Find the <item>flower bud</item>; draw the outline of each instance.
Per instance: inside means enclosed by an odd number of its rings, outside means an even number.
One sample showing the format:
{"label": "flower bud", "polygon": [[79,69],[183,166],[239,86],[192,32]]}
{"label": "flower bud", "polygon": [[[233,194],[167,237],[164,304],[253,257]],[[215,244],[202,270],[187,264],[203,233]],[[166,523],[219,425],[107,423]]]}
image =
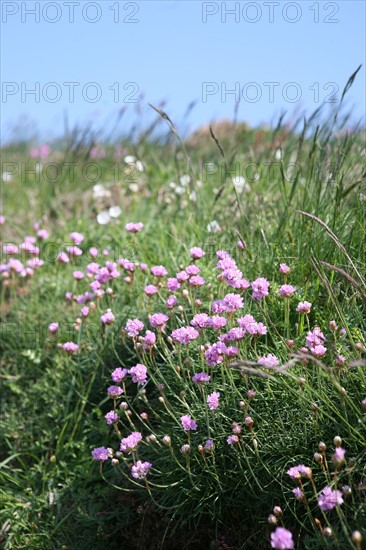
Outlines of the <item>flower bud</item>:
{"label": "flower bud", "polygon": [[119,409],[122,410],[127,410],[128,408],[128,404],[125,402],[121,402],[119,405]]}
{"label": "flower bud", "polygon": [[183,446],[182,444],[181,450],[182,454],[187,455],[191,452],[191,448],[189,444],[184,444]]}
{"label": "flower bud", "polygon": [[271,525],[277,525],[277,521],[276,517],[272,514],[271,513],[268,517],[268,523]]}
{"label": "flower bud", "polygon": [[159,402],[164,403],[165,401],[164,397],[163,396],[159,396]]}
{"label": "flower bud", "polygon": [[361,543],[363,539],[362,535],[360,531],[357,530],[352,533],[352,541],[356,543]]}
{"label": "flower bud", "polygon": [[323,536],[328,537],[332,537],[333,533],[331,528],[329,527],[325,527],[322,532]]}
{"label": "flower bud", "polygon": [[170,446],[171,444],[171,437],[169,435],[165,435],[162,439],[163,444],[167,446]]}
{"label": "flower bud", "polygon": [[325,452],[327,447],[326,448],[326,444],[322,441],[320,443],[319,441],[318,447],[319,451],[323,453]]}
{"label": "flower bud", "polygon": [[117,465],[118,467],[119,462],[120,461],[116,458],[113,458],[111,461],[112,466],[116,467]]}
{"label": "flower bud", "polygon": [[322,462],[323,458],[323,456],[319,453],[315,452],[317,453],[314,453],[314,458],[315,462],[320,463]]}
{"label": "flower bud", "polygon": [[280,506],[275,506],[273,510],[273,514],[277,517],[283,516],[282,515],[282,510]]}
{"label": "flower bud", "polygon": [[340,447],[342,445],[342,441],[341,437],[337,435],[336,437],[335,435],[333,442],[336,447]]}
{"label": "flower bud", "polygon": [[364,351],[364,347],[362,343],[360,342],[359,342],[355,344],[356,349],[361,352]]}

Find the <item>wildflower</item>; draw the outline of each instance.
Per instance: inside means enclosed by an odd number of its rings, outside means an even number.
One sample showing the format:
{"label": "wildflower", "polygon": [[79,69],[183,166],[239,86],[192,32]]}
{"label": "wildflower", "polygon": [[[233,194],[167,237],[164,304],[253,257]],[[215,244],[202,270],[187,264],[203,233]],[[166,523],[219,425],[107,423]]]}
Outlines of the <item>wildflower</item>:
{"label": "wildflower", "polygon": [[343,503],[342,493],[338,490],[334,490],[330,487],[326,487],[320,494],[318,500],[318,504],[320,508],[324,511],[328,511]]}
{"label": "wildflower", "polygon": [[262,357],[258,359],[258,364],[265,367],[277,367],[279,364],[279,362],[277,358],[272,354],[266,354],[268,355]]}
{"label": "wildflower", "polygon": [[286,264],[285,263],[281,263],[279,269],[280,273],[287,275],[291,272],[291,268]]}
{"label": "wildflower", "polygon": [[81,233],[75,232],[71,232],[69,236],[72,241],[75,245],[77,245],[81,244],[84,239],[84,237]]}
{"label": "wildflower", "polygon": [[82,251],[78,246],[70,246],[66,248],[68,249],[67,250],[69,254],[69,255],[77,257],[81,256],[83,252]]}
{"label": "wildflower", "polygon": [[200,330],[206,327],[210,326],[210,318],[207,314],[203,313],[202,314],[198,314],[194,316],[190,323],[192,326],[199,330]]}
{"label": "wildflower", "polygon": [[143,229],[144,225],[142,222],[138,222],[136,223],[130,222],[125,225],[125,229],[129,232],[135,233],[139,232]]}
{"label": "wildflower", "polygon": [[183,327],[179,329],[174,330],[171,335],[172,339],[182,344],[188,344],[199,337],[199,334],[197,330],[196,331],[193,327],[187,326],[189,327]]}
{"label": "wildflower", "polygon": [[306,346],[310,348],[320,345],[326,340],[324,335],[320,329],[319,327],[315,327],[312,332],[310,330],[307,334],[306,339]]}
{"label": "wildflower", "polygon": [[90,309],[88,308],[90,307],[84,306],[81,310],[81,314],[84,318],[88,317]]}
{"label": "wildflower", "polygon": [[203,384],[210,382],[211,376],[205,373],[206,372],[201,372],[196,374],[192,377],[192,380],[194,383]]}
{"label": "wildflower", "polygon": [[125,329],[127,333],[128,336],[133,338],[137,337],[139,333],[143,330],[144,326],[144,325],[141,321],[137,319],[131,320],[129,319],[126,324]]}
{"label": "wildflower", "polygon": [[143,339],[143,349],[145,350],[150,349],[154,346],[156,342],[156,338],[155,334],[151,331],[147,330],[145,335]]}
{"label": "wildflower", "polygon": [[294,293],[295,293],[297,289],[293,285],[285,284],[279,288],[279,294],[285,297],[292,297]]}
{"label": "wildflower", "polygon": [[239,350],[237,347],[233,346],[228,346],[226,349],[225,355],[228,357],[234,357],[239,354]]}
{"label": "wildflower", "polygon": [[335,450],[334,454],[332,456],[332,461],[335,466],[338,467],[345,461],[345,457],[346,451],[341,447],[337,447]]}
{"label": "wildflower", "polygon": [[117,422],[119,418],[117,413],[113,410],[109,411],[104,417],[105,418],[108,425],[111,425]]}
{"label": "wildflower", "polygon": [[237,435],[229,435],[227,439],[227,443],[230,445],[236,445],[239,441],[239,439]]}
{"label": "wildflower", "polygon": [[79,347],[76,343],[71,342],[67,342],[63,344],[62,349],[67,352],[70,353],[75,353],[78,351]]}
{"label": "wildflower", "polygon": [[247,395],[249,399],[254,399],[256,395],[256,391],[254,390],[248,390]]}
{"label": "wildflower", "polygon": [[245,243],[242,242],[244,241],[238,240],[237,243],[238,248],[242,250],[244,250],[246,247]]}
{"label": "wildflower", "polygon": [[210,319],[210,326],[216,330],[216,331],[221,329],[226,326],[227,321],[226,317],[215,315]]}
{"label": "wildflower", "polygon": [[190,415],[185,415],[180,417],[181,423],[185,431],[196,430],[197,428],[197,423],[196,421],[192,419]]}
{"label": "wildflower", "polygon": [[185,268],[186,274],[187,272],[189,276],[193,276],[198,275],[199,272],[200,274],[200,269],[195,265],[190,265]]}
{"label": "wildflower", "polygon": [[101,322],[105,325],[108,325],[113,324],[114,320],[115,322],[115,317],[111,310],[110,309],[100,317]]}
{"label": "wildflower", "polygon": [[92,258],[94,258],[98,256],[98,249],[96,247],[92,247],[89,249],[89,253]]}
{"label": "wildflower", "polygon": [[91,453],[94,460],[102,462],[104,462],[108,460],[109,456],[108,450],[104,447],[99,447],[101,448],[95,448]]}
{"label": "wildflower", "polygon": [[177,302],[177,298],[175,296],[171,295],[172,296],[169,296],[165,304],[167,309],[172,309],[176,306]]}
{"label": "wildflower", "polygon": [[152,285],[147,285],[144,290],[145,294],[148,296],[152,296],[157,293],[158,293],[158,288],[154,285],[150,284]]}
{"label": "wildflower", "polygon": [[138,445],[142,440],[142,434],[139,432],[135,431],[125,438],[122,439],[120,446],[120,451],[125,452],[132,452],[136,450],[138,446]]}
{"label": "wildflower", "polygon": [[220,393],[218,392],[214,392],[209,395],[208,394],[207,401],[208,406],[211,410],[215,410],[218,408],[219,404]]}
{"label": "wildflower", "polygon": [[140,460],[138,460],[135,465],[133,465],[131,469],[131,473],[132,477],[136,479],[140,479],[140,480],[145,478],[149,472],[152,466],[152,464],[151,463],[147,461],[143,462]]}
{"label": "wildflower", "polygon": [[244,421],[244,424],[251,429],[254,423],[254,420],[249,416],[247,416]]}
{"label": "wildflower", "polygon": [[9,255],[14,255],[18,253],[19,251],[19,247],[16,245],[12,243],[6,243],[8,244],[4,244],[3,249],[4,254]]}
{"label": "wildflower", "polygon": [[213,440],[209,439],[205,442],[204,446],[204,450],[207,452],[213,452],[214,450],[214,444]]}
{"label": "wildflower", "polygon": [[223,301],[226,307],[227,311],[232,312],[243,307],[244,305],[242,297],[240,295],[233,293],[229,293],[231,294],[227,294],[224,298]]}
{"label": "wildflower", "polygon": [[223,362],[223,359],[227,349],[225,344],[222,342],[217,342],[208,348],[205,352],[206,364],[210,366],[214,366]]}
{"label": "wildflower", "polygon": [[68,255],[64,252],[60,252],[57,257],[57,261],[60,263],[69,263],[69,260],[70,262]]}
{"label": "wildflower", "polygon": [[304,497],[304,492],[298,487],[297,487],[292,490],[292,491],[294,495],[297,500],[302,500]]}
{"label": "wildflower", "polygon": [[190,453],[191,449],[190,445],[188,444],[184,444],[183,446],[182,444],[181,450],[182,454],[187,455]]}
{"label": "wildflower", "polygon": [[166,323],[169,319],[170,318],[166,315],[162,313],[156,313],[151,316],[149,320],[150,324],[153,328],[158,328],[163,331],[166,326]]}
{"label": "wildflower", "polygon": [[315,346],[310,349],[311,352],[314,356],[319,358],[324,356],[326,354],[327,350],[323,345],[320,344]]}
{"label": "wildflower", "polygon": [[251,286],[253,291],[252,295],[254,299],[259,300],[260,300],[265,297],[268,296],[269,282],[267,279],[263,278],[257,278],[256,280],[251,283]]}
{"label": "wildflower", "polygon": [[312,476],[312,472],[311,468],[304,466],[306,465],[301,464],[297,466],[297,469],[300,474],[302,477],[310,479]]}
{"label": "wildflower", "polygon": [[146,382],[147,378],[147,369],[145,365],[141,364],[137,364],[129,370],[129,374],[133,375],[132,376],[132,380],[134,383],[143,384]]}
{"label": "wildflower", "polygon": [[290,550],[294,549],[294,542],[292,537],[292,533],[288,530],[282,527],[277,527],[275,531],[271,533],[271,547],[275,549],[282,550]]}
{"label": "wildflower", "polygon": [[196,276],[194,276],[190,277],[189,282],[190,285],[194,287],[199,287],[204,285],[205,283],[205,279],[202,277],[198,275]]}
{"label": "wildflower", "polygon": [[150,270],[151,274],[155,276],[156,277],[164,277],[169,274],[168,273],[164,266],[158,265],[160,266],[153,266]]}
{"label": "wildflower", "polygon": [[338,356],[337,354],[335,361],[338,366],[341,366],[345,364],[347,360],[345,356],[339,354]]}
{"label": "wildflower", "polygon": [[180,271],[182,272],[178,272],[176,275],[177,280],[182,283],[183,282],[189,279],[189,274],[185,271]]}
{"label": "wildflower", "polygon": [[123,393],[123,389],[118,386],[110,385],[107,390],[108,396],[114,399],[116,399],[122,395]]}
{"label": "wildflower", "polygon": [[174,292],[180,288],[180,284],[177,278],[168,278],[167,283],[167,287],[170,292]]}
{"label": "wildflower", "polygon": [[52,333],[56,333],[58,331],[59,327],[59,323],[58,322],[55,322],[51,323],[48,327],[49,332]]}
{"label": "wildflower", "polygon": [[112,372],[111,377],[112,381],[116,383],[120,383],[126,376],[128,374],[128,370],[124,368],[120,368],[118,367]]}
{"label": "wildflower", "polygon": [[202,258],[204,255],[205,257],[205,253],[201,248],[197,247],[194,247],[190,249],[191,258],[192,256],[193,260],[196,260]]}
{"label": "wildflower", "polygon": [[298,467],[294,466],[295,467],[291,467],[286,473],[293,479],[301,479],[301,475],[298,469]]}
{"label": "wildflower", "polygon": [[305,314],[309,314],[310,310],[311,310],[312,304],[306,301],[302,302],[299,302],[297,307],[296,310],[298,313]]}
{"label": "wildflower", "polygon": [[216,314],[219,313],[221,313],[227,311],[227,308],[223,300],[220,300],[212,302],[212,307],[211,305],[212,313]]}

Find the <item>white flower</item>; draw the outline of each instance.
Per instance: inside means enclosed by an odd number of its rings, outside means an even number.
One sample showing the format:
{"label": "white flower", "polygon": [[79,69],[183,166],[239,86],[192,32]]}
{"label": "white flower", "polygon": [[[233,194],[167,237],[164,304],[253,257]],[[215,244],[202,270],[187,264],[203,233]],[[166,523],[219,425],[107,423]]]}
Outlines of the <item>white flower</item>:
{"label": "white flower", "polygon": [[107,225],[111,220],[110,215],[108,211],[101,211],[97,216],[97,222],[101,225]]}
{"label": "white flower", "polygon": [[135,157],[131,155],[129,155],[124,158],[124,162],[127,164],[130,164],[135,162]]}
{"label": "white flower", "polygon": [[138,160],[138,161],[135,162],[135,165],[138,171],[143,172],[144,170],[144,166],[142,162]]}
{"label": "white flower", "polygon": [[182,195],[185,191],[184,187],[178,186],[176,186],[175,191],[177,194]]}
{"label": "white flower", "polygon": [[129,187],[130,191],[134,193],[138,192],[139,189],[138,184],[134,183],[135,184],[130,184]]}
{"label": "white flower", "polygon": [[250,190],[250,186],[248,184],[242,176],[237,176],[231,179],[235,188],[238,193],[240,193],[245,190],[245,191],[249,191]]}
{"label": "white flower", "polygon": [[209,233],[214,232],[218,232],[222,229],[221,228],[219,224],[216,220],[214,220],[207,225],[207,230]]}
{"label": "white flower", "polygon": [[170,184],[169,182],[169,186],[171,189],[175,189],[177,186],[175,182],[171,182]]}
{"label": "white flower", "polygon": [[99,183],[93,186],[93,196],[95,199],[100,198],[107,197],[111,195],[110,191],[106,190],[102,184]]}
{"label": "white flower", "polygon": [[282,153],[280,149],[277,149],[275,153],[275,157],[278,161],[279,160],[282,158]]}
{"label": "white flower", "polygon": [[190,183],[191,179],[189,175],[183,175],[180,179],[181,186],[185,187],[186,185]]}
{"label": "white flower", "polygon": [[109,210],[109,216],[112,218],[116,218],[120,216],[122,212],[121,208],[118,206],[112,206]]}
{"label": "white flower", "polygon": [[190,195],[189,196],[189,197],[192,202],[196,202],[197,200],[197,195],[196,191],[192,191]]}

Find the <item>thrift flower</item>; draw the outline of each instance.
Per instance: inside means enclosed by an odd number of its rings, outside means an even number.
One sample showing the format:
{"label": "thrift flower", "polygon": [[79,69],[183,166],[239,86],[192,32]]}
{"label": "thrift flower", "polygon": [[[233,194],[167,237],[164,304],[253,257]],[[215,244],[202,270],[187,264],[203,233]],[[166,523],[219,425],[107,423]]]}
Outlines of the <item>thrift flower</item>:
{"label": "thrift flower", "polygon": [[264,297],[268,296],[269,282],[267,279],[263,278],[257,278],[256,280],[251,283],[252,291],[253,289],[252,295],[254,299],[259,300],[263,299]]}
{"label": "thrift flower", "polygon": [[188,345],[186,344],[188,344],[199,337],[199,335],[198,331],[193,328],[194,327],[183,327],[179,329],[174,330],[171,335],[172,339],[182,344]]}
{"label": "thrift flower", "polygon": [[297,305],[296,311],[302,314],[307,314],[310,312],[312,305],[312,304],[306,301],[302,302],[299,302],[298,307]]}
{"label": "thrift flower", "polygon": [[344,502],[343,500],[341,491],[337,490],[334,490],[330,487],[326,487],[320,494],[318,500],[318,504],[321,509],[325,512],[331,510],[337,506],[340,505]]}
{"label": "thrift flower", "polygon": [[99,447],[101,448],[95,448],[91,453],[94,460],[98,461],[103,462],[107,461],[109,457],[109,454],[107,449],[103,447]]}
{"label": "thrift flower", "polygon": [[283,284],[279,289],[279,294],[285,297],[292,297],[294,293],[295,293],[297,289],[293,286],[288,284]]}
{"label": "thrift flower", "polygon": [[118,386],[110,385],[107,390],[108,396],[114,399],[116,399],[122,395],[123,393],[123,389]]}
{"label": "thrift flower", "polygon": [[132,477],[136,479],[140,479],[140,480],[145,478],[149,472],[152,466],[152,464],[151,463],[147,461],[143,462],[140,460],[138,460],[135,465],[133,465],[131,469],[131,473]]}
{"label": "thrift flower", "polygon": [[131,433],[128,437],[122,439],[120,446],[120,450],[123,452],[132,452],[136,450],[138,446],[138,445],[142,440],[142,434],[136,431]]}
{"label": "thrift flower", "polygon": [[140,232],[143,229],[144,225],[142,222],[135,223],[131,222],[125,225],[125,229],[129,232],[136,233]]}
{"label": "thrift flower", "polygon": [[112,381],[116,383],[120,383],[126,376],[128,374],[128,370],[124,368],[116,368],[112,373],[111,375]]}
{"label": "thrift flower", "polygon": [[137,319],[131,320],[129,319],[126,324],[125,329],[127,333],[128,336],[133,338],[137,337],[139,333],[143,330],[144,326],[144,325],[141,321]]}
{"label": "thrift flower", "polygon": [[291,272],[291,268],[284,263],[281,263],[279,269],[280,273],[287,275]]}
{"label": "thrift flower", "polygon": [[206,372],[201,372],[196,374],[192,377],[192,380],[194,383],[203,384],[210,382],[211,376],[205,373]]}
{"label": "thrift flower", "polygon": [[52,333],[56,333],[58,331],[59,327],[59,323],[55,322],[53,323],[51,323],[48,327],[49,332]]}
{"label": "thrift flower", "polygon": [[201,248],[197,247],[194,247],[190,249],[190,251],[191,257],[195,260],[202,258],[204,255],[205,257],[205,253]]}
{"label": "thrift flower", "polygon": [[271,548],[279,550],[290,550],[294,549],[294,542],[292,537],[292,533],[288,530],[282,527],[277,527],[275,531],[271,533]]}
{"label": "thrift flower", "polygon": [[132,376],[132,380],[134,383],[143,384],[146,382],[147,378],[147,369],[145,365],[141,364],[137,364],[129,370],[129,372]]}
{"label": "thrift flower", "polygon": [[203,313],[202,314],[198,314],[194,316],[190,323],[192,326],[199,330],[200,330],[206,327],[210,326],[210,318],[207,314]]}
{"label": "thrift flower", "polygon": [[169,319],[170,318],[166,315],[162,313],[156,313],[151,316],[149,320],[150,324],[153,328],[158,328],[162,330],[166,327],[166,323]]}
{"label": "thrift flower", "polygon": [[185,415],[180,417],[181,423],[185,431],[196,430],[197,428],[197,423],[196,421],[192,419],[190,415]]}
{"label": "thrift flower", "polygon": [[207,401],[208,406],[211,410],[215,410],[218,408],[219,404],[220,393],[218,392],[214,392],[209,395],[208,394]]}
{"label": "thrift flower", "polygon": [[71,232],[69,236],[71,240],[72,240],[75,245],[79,245],[84,240],[84,236],[80,233],[76,232]]}
{"label": "thrift flower", "polygon": [[238,443],[239,441],[239,439],[237,435],[229,435],[227,439],[227,443],[230,445],[234,445]]}
{"label": "thrift flower", "polygon": [[108,425],[111,425],[117,422],[119,418],[117,413],[113,410],[109,411],[104,417],[105,418]]}
{"label": "thrift flower", "polygon": [[239,295],[234,293],[230,293],[225,296],[223,301],[226,307],[227,311],[232,312],[243,307],[244,305],[242,297]]}
{"label": "thrift flower", "polygon": [[107,312],[103,314],[100,318],[101,322],[105,325],[108,325],[113,324],[114,320],[115,322],[115,317],[111,310],[107,310]]}
{"label": "thrift flower", "polygon": [[207,452],[213,452],[214,450],[214,444],[213,440],[209,439],[205,442],[204,446],[204,450]]}
{"label": "thrift flower", "polygon": [[158,288],[154,285],[150,284],[152,285],[147,285],[144,290],[145,294],[148,296],[152,296],[157,293],[158,293]]}
{"label": "thrift flower", "polygon": [[76,343],[70,342],[65,342],[67,343],[63,344],[62,349],[68,353],[75,353],[78,351],[79,347]]}
{"label": "thrift flower", "polygon": [[268,354],[268,355],[262,357],[258,360],[258,364],[265,367],[277,367],[279,364],[279,362],[277,358],[272,354]]}
{"label": "thrift flower", "polygon": [[345,457],[346,451],[341,447],[337,447],[335,450],[334,454],[332,456],[332,461],[335,466],[338,467],[345,461]]}
{"label": "thrift flower", "polygon": [[172,309],[176,306],[177,302],[177,298],[173,295],[172,295],[170,296],[169,296],[165,304],[167,309]]}
{"label": "thrift flower", "polygon": [[160,266],[153,266],[150,271],[151,271],[152,275],[153,275],[156,277],[164,277],[169,274],[168,273],[164,266],[158,265]]}

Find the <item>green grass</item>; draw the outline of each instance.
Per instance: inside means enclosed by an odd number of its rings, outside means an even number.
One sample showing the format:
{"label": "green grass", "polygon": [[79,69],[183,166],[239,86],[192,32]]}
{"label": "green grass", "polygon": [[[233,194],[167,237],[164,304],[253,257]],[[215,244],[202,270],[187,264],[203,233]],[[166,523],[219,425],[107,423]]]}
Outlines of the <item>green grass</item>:
{"label": "green grass", "polygon": [[[0,526],[3,548],[137,548],[225,548],[267,548],[271,529],[265,521],[276,503],[283,507],[286,526],[300,536],[299,549],[336,547],[334,541],[319,535],[292,496],[293,484],[285,473],[289,466],[302,462],[314,466],[316,483],[321,487],[322,472],[311,459],[321,439],[331,448],[334,435],[342,435],[348,461],[340,479],[354,490],[341,511],[330,516],[339,548],[355,548],[349,537],[356,528],[366,536],[365,471],[366,416],[359,403],[366,397],[365,356],[355,345],[364,341],[365,263],[364,247],[365,217],[364,130],[345,131],[342,117],[319,126],[316,117],[291,129],[281,127],[263,133],[239,127],[227,136],[214,128],[214,137],[184,144],[169,134],[157,139],[146,133],[136,143],[124,142],[123,147],[142,161],[146,170],[137,174],[138,191],[125,173],[114,179],[112,146],[107,157],[98,161],[109,196],[94,199],[92,185],[81,171],[89,148],[54,153],[57,162],[78,162],[75,178],[61,177],[53,184],[42,173],[38,182],[20,174],[20,162],[34,163],[20,146],[2,151],[6,161],[18,164],[19,172],[3,188],[3,211],[8,221],[3,227],[3,242],[21,242],[38,220],[50,231],[46,263],[32,279],[2,287],[1,429],[0,464],[1,489]],[[296,333],[297,314],[292,307],[290,318],[284,316],[283,303],[274,294],[281,281],[277,266],[284,261],[293,267],[289,281],[298,288],[298,298],[314,303],[309,322],[328,330],[327,339],[352,362],[360,359],[361,363],[332,374],[320,364],[298,365],[270,379],[233,370],[229,377],[219,370],[215,380],[223,401],[212,429],[218,442],[215,467],[205,465],[196,451],[191,455],[189,472],[178,447],[185,442],[178,417],[186,412],[184,398],[202,426],[207,423],[200,393],[178,376],[175,368],[199,370],[201,358],[192,351],[189,364],[162,344],[160,352],[148,366],[152,381],[147,386],[152,433],[172,435],[175,458],[166,447],[144,443],[144,455],[154,463],[155,473],[151,475],[152,502],[143,484],[133,486],[123,475],[124,468],[104,468],[104,480],[89,455],[94,446],[119,446],[102,417],[111,408],[105,397],[111,371],[119,365],[128,367],[143,360],[130,341],[123,345],[120,332],[129,317],[148,321],[141,288],[152,279],[139,273],[133,286],[119,279],[114,282],[115,300],[109,304],[118,319],[102,338],[98,314],[77,333],[72,328],[81,306],[65,303],[64,292],[77,288],[71,277],[75,266],[58,266],[54,254],[68,243],[71,230],[85,234],[84,251],[92,245],[110,249],[112,258],[124,257],[150,265],[163,264],[171,276],[189,261],[189,247],[200,246],[207,251],[201,272],[220,297],[234,289],[216,291],[215,250],[225,249],[234,257],[247,278],[268,277],[273,291],[264,306],[247,299],[245,313],[251,312],[269,327],[269,334],[255,349],[247,348],[245,360],[271,351],[284,363],[289,357],[284,339],[289,334],[301,348],[306,327]],[[247,387],[255,387],[258,396],[249,409],[258,427],[259,456],[254,452],[250,433],[245,433],[245,458],[224,443],[232,421],[240,419],[239,401],[245,399]],[[246,178],[251,188],[238,194],[232,186],[230,170],[254,169]],[[117,203],[123,214],[107,226],[97,225],[96,214]],[[70,359],[57,350],[56,341],[79,340],[83,352]],[[332,318],[347,329],[343,340],[334,343],[327,327]],[[130,220],[145,222],[144,231],[133,239],[122,228]],[[131,385],[130,410],[143,411],[147,406]],[[189,171],[192,180],[180,195],[170,185]],[[61,323],[60,337],[49,337],[46,326],[55,320]],[[168,410],[158,401],[157,383],[165,383]],[[195,447],[212,432],[192,435]],[[194,306],[188,302],[183,314],[189,323]],[[211,302],[210,291],[199,294],[205,306]],[[217,233],[207,231],[213,219],[221,227]],[[209,161],[219,167],[214,174],[206,174]],[[239,238],[247,244],[243,253],[235,245]],[[83,256],[75,261],[82,270],[87,263]],[[304,390],[297,380],[307,372]],[[156,300],[153,311],[162,311],[162,303]],[[274,156],[281,142],[281,161]],[[179,325],[179,314],[168,330]],[[293,166],[291,177],[287,171],[290,162]],[[315,518],[316,504],[310,503]]]}

